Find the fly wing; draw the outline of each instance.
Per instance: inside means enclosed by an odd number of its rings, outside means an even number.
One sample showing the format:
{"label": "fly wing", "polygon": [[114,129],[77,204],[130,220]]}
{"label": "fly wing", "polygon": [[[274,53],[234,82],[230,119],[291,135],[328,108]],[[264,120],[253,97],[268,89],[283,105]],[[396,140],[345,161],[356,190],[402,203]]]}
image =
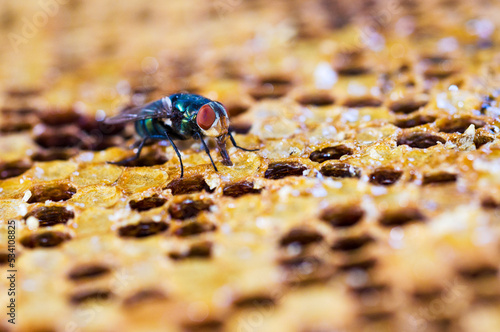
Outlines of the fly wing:
{"label": "fly wing", "polygon": [[167,97],[161,99],[143,106],[135,107],[127,109],[123,111],[119,114],[113,117],[104,119],[104,123],[109,124],[118,124],[135,121],[154,118],[170,118],[172,115],[172,107],[170,99]]}

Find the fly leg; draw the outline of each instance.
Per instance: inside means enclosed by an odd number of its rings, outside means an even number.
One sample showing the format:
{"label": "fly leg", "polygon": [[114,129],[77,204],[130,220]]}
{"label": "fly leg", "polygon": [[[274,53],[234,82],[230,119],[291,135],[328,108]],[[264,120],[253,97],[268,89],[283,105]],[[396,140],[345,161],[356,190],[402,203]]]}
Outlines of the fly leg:
{"label": "fly leg", "polygon": [[129,149],[135,149],[139,147],[142,141],[143,140],[139,140],[135,141],[131,146],[130,144]]}
{"label": "fly leg", "polygon": [[[184,169],[182,160],[181,155],[178,149],[171,138],[170,137],[166,131],[164,133],[165,137],[166,136],[174,150],[178,157],[180,163],[181,169],[181,173],[180,178],[183,178]],[[164,139],[164,137],[161,138]]]}
{"label": "fly leg", "polygon": [[202,143],[203,147],[204,147],[205,151],[209,157],[212,164],[216,172],[218,172],[218,170],[210,154],[209,148],[208,147],[203,139],[199,134],[198,137]]}
{"label": "fly leg", "polygon": [[232,143],[235,147],[244,151],[252,152],[260,150],[258,149],[249,149],[243,148],[237,145],[237,144],[231,132],[227,133],[229,134],[230,139]]}
{"label": "fly leg", "polygon": [[[139,143],[137,147],[138,149],[137,153],[133,156],[129,158],[120,161],[114,162],[107,162],[110,164],[119,165],[123,165],[136,160],[138,159],[145,144],[148,139],[149,138],[145,138],[142,140],[137,142],[140,142]],[[137,143],[136,141],[136,143],[133,144],[136,145]]]}

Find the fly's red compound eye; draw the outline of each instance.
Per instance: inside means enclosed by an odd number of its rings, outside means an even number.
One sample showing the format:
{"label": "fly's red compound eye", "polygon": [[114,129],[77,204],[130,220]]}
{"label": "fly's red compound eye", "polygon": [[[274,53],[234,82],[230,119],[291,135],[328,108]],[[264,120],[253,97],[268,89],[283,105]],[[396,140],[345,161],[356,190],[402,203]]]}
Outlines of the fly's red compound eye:
{"label": "fly's red compound eye", "polygon": [[198,112],[196,120],[199,127],[203,129],[203,130],[207,130],[211,128],[211,127],[214,123],[216,119],[216,115],[214,110],[207,104],[206,104],[202,106]]}

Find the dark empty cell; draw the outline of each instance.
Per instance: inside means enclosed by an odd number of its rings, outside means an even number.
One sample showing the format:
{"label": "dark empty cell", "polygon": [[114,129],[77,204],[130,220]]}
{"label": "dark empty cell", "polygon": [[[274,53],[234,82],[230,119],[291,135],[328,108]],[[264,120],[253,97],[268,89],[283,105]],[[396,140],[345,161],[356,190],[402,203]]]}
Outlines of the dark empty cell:
{"label": "dark empty cell", "polygon": [[289,77],[282,75],[273,75],[269,76],[266,76],[259,79],[261,85],[267,84],[271,84],[274,86],[290,86],[294,83],[292,81]]}
{"label": "dark empty cell", "polygon": [[34,125],[30,121],[26,121],[28,120],[23,118],[16,118],[18,117],[14,118],[5,119],[0,126],[0,133],[13,133],[30,130],[32,129]]}
{"label": "dark empty cell", "polygon": [[343,106],[351,108],[370,107],[378,107],[383,103],[380,99],[372,97],[367,96],[367,97],[348,98],[344,103]]}
{"label": "dark empty cell", "polygon": [[369,179],[370,183],[378,185],[382,185],[386,186],[391,185],[397,182],[401,177],[403,173],[404,172],[392,169],[379,169],[377,170],[376,170],[371,174]]}
{"label": "dark empty cell", "polygon": [[130,201],[129,205],[132,209],[140,211],[144,211],[163,206],[166,203],[167,199],[159,197],[153,196],[152,197],[148,197],[138,201],[134,200]]}
{"label": "dark empty cell", "polygon": [[275,305],[275,301],[272,297],[264,295],[258,295],[241,297],[237,299],[233,302],[233,306],[237,308],[246,308],[265,307],[269,307]]}
{"label": "dark empty cell", "polygon": [[243,182],[239,182],[226,185],[223,190],[223,195],[236,198],[244,195],[251,194],[258,194],[263,190],[261,189],[255,189],[254,186],[253,182],[245,181],[241,181]]}
{"label": "dark empty cell", "polygon": [[4,265],[8,263],[9,259],[8,260],[9,254],[8,252],[0,252],[0,265]]}
{"label": "dark empty cell", "polygon": [[326,222],[335,227],[349,227],[354,225],[362,219],[364,215],[364,211],[360,207],[356,206],[340,206],[336,207],[331,207],[324,210],[321,214],[320,219]]}
{"label": "dark empty cell", "polygon": [[7,90],[7,93],[9,97],[16,98],[20,98],[24,99],[34,97],[40,94],[42,91],[41,89],[24,87],[26,88],[12,88]]}
{"label": "dark empty cell", "polygon": [[308,106],[310,105],[315,106],[325,106],[332,105],[335,101],[335,99],[329,94],[325,92],[316,92],[318,93],[314,93],[306,94],[302,95],[297,98],[297,102],[301,104],[301,105]]}
{"label": "dark empty cell", "polygon": [[229,128],[230,128],[230,131],[237,134],[248,134],[250,131],[252,127],[252,124],[250,123],[232,123]]}
{"label": "dark empty cell", "polygon": [[346,271],[354,269],[358,269],[367,270],[372,268],[376,266],[377,264],[377,260],[373,258],[365,258],[361,259],[349,259],[345,262],[341,264],[340,264],[339,268],[342,270]]}
{"label": "dark empty cell", "polygon": [[323,235],[322,235],[316,231],[310,229],[304,228],[296,228],[291,230],[281,238],[279,244],[283,247],[290,245],[294,245],[306,246],[310,244],[319,242],[323,240]]}
{"label": "dark empty cell", "polygon": [[40,184],[36,185],[31,188],[31,192],[32,194],[28,201],[28,203],[44,202],[48,200],[55,201],[65,201],[70,199],[76,192],[76,188],[69,184],[65,183],[50,183],[48,184]]}
{"label": "dark empty cell", "polygon": [[476,147],[476,149],[478,149],[482,146],[493,141],[494,141],[495,138],[490,136],[482,135],[476,135],[474,139],[474,143]]}
{"label": "dark empty cell", "polygon": [[184,324],[183,325],[183,332],[218,332],[223,331],[223,326],[224,326],[223,322],[222,322],[218,320],[208,319],[201,322],[198,322],[190,321]]}
{"label": "dark empty cell", "polygon": [[76,125],[81,129],[87,133],[96,132],[100,131],[99,130],[99,123],[103,123],[96,120],[95,116],[85,115],[81,115],[77,120]]}
{"label": "dark empty cell", "polygon": [[93,279],[107,274],[111,271],[107,266],[96,264],[88,264],[86,265],[81,265],[74,268],[68,273],[68,278],[74,281]]}
{"label": "dark empty cell", "polygon": [[164,152],[159,149],[151,149],[146,152],[141,154],[139,158],[128,162],[123,164],[123,166],[130,167],[148,167],[157,165],[161,165],[165,164],[168,160]]}
{"label": "dark empty cell", "polygon": [[337,164],[328,164],[321,167],[320,171],[323,176],[343,178],[358,178],[362,175],[360,169],[351,165],[343,163],[339,163]]}
{"label": "dark empty cell", "polygon": [[207,201],[187,199],[179,203],[172,204],[169,208],[169,212],[172,218],[182,220],[188,219],[196,216],[202,211],[208,211],[212,203]]}
{"label": "dark empty cell", "polygon": [[25,220],[33,216],[39,220],[39,226],[42,227],[52,226],[58,224],[66,224],[69,220],[74,218],[74,212],[63,207],[59,206],[42,206],[34,209],[24,217]]}
{"label": "dark empty cell", "polygon": [[193,221],[195,222],[190,222],[186,224],[175,230],[174,234],[178,236],[184,237],[196,235],[203,233],[208,232],[214,231],[216,229],[215,225],[206,223],[201,223],[197,222]]}
{"label": "dark empty cell", "polygon": [[116,135],[121,134],[124,130],[127,124],[107,124],[102,121],[98,121],[91,117],[79,118],[78,126],[84,131],[91,134],[93,133],[106,136]]}
{"label": "dark empty cell", "polygon": [[164,222],[152,222],[146,221],[148,222],[139,222],[138,224],[134,224],[121,227],[118,231],[119,235],[123,237],[132,237],[139,238],[146,237],[158,234],[168,229],[169,225]]}
{"label": "dark empty cell", "polygon": [[298,162],[277,162],[270,164],[265,172],[265,178],[272,179],[281,179],[290,176],[303,176],[303,172],[308,169],[306,166]]}
{"label": "dark empty cell", "polygon": [[342,76],[357,76],[366,74],[370,72],[369,68],[364,64],[364,57],[362,51],[349,51],[345,52],[341,52],[337,54],[333,62],[333,65],[338,74]]}
{"label": "dark empty cell", "polygon": [[327,160],[336,160],[340,158],[345,155],[350,155],[353,153],[352,149],[344,145],[336,145],[338,146],[328,147],[315,151],[310,154],[310,160],[316,162],[321,163]]}
{"label": "dark empty cell", "polygon": [[324,264],[323,260],[315,256],[298,256],[300,257],[295,257],[283,259],[279,263],[283,268],[293,270],[302,269],[306,270],[310,267],[316,267],[320,266]]}
{"label": "dark empty cell", "polygon": [[74,156],[78,153],[77,150],[73,149],[51,149],[47,150],[43,149],[36,152],[30,157],[34,161],[44,162],[58,160],[67,160]]}
{"label": "dark empty cell", "polygon": [[42,122],[47,125],[52,126],[58,126],[76,123],[78,122],[80,115],[71,109],[66,110],[53,110],[43,111],[39,113],[39,117]]}
{"label": "dark empty cell", "polygon": [[492,197],[485,197],[481,202],[481,206],[486,209],[495,209],[500,207],[500,203],[496,203],[498,202]]}
{"label": "dark empty cell", "polygon": [[356,295],[362,297],[369,297],[374,296],[387,291],[391,289],[385,284],[374,284],[370,285],[365,285],[360,287],[356,287],[349,290]]}
{"label": "dark empty cell", "polygon": [[23,161],[14,161],[16,162],[2,163],[0,165],[0,179],[5,179],[18,176],[24,173],[28,170],[30,169],[31,165],[29,162]]}
{"label": "dark empty cell", "polygon": [[144,86],[146,85],[141,85],[143,86],[136,86],[131,89],[132,94],[139,94],[148,95],[158,90],[158,87],[150,85]]}
{"label": "dark empty cell", "polygon": [[249,107],[243,104],[227,104],[226,107],[229,117],[234,117],[244,113],[249,109]]}
{"label": "dark empty cell", "polygon": [[476,129],[484,126],[487,124],[483,120],[470,118],[456,118],[447,121],[439,125],[439,131],[447,133],[464,133],[472,123]]}
{"label": "dark empty cell", "polygon": [[[113,136],[103,136],[99,135],[92,135],[85,140],[81,146],[81,150],[101,151],[111,147],[118,146],[122,145],[123,141],[123,137]],[[145,156],[140,156],[143,157]]]}
{"label": "dark empty cell", "polygon": [[425,216],[416,208],[408,208],[400,210],[385,212],[381,217],[380,222],[382,225],[391,227],[394,226],[400,226],[416,221],[421,221],[425,220]]}
{"label": "dark empty cell", "polygon": [[430,79],[434,78],[439,79],[443,79],[448,77],[458,72],[458,68],[453,60],[444,56],[436,55],[438,56],[433,56],[425,57],[421,62],[423,69],[423,73],[426,79]]}
{"label": "dark empty cell", "polygon": [[389,320],[393,318],[394,317],[394,313],[386,310],[381,309],[381,310],[370,311],[366,312],[360,314],[362,318],[370,322],[376,322]]}
{"label": "dark empty cell", "polygon": [[438,142],[443,144],[447,142],[445,139],[439,136],[428,133],[422,132],[414,132],[402,136],[397,140],[397,145],[407,145],[413,148],[418,148],[423,149],[428,148],[437,144]]}
{"label": "dark empty cell", "polygon": [[336,240],[332,247],[333,250],[338,251],[351,251],[356,250],[361,248],[367,244],[373,242],[374,240],[371,236],[365,235],[359,235],[361,236],[356,236],[340,238],[341,239]]}
{"label": "dark empty cell", "polygon": [[271,76],[267,77],[264,77],[260,79],[258,84],[254,87],[250,88],[249,93],[253,98],[257,100],[266,99],[270,99],[279,98],[287,94],[290,89],[292,85],[292,81],[286,77],[282,76]]}
{"label": "dark empty cell", "polygon": [[432,288],[428,289],[418,289],[412,292],[412,296],[415,300],[423,302],[429,302],[439,298],[439,297],[443,296],[443,289],[437,288]]}
{"label": "dark empty cell", "polygon": [[402,99],[404,100],[395,101],[391,103],[389,107],[393,112],[397,113],[401,113],[408,114],[418,110],[419,109],[427,104],[429,102],[421,100],[422,101],[420,101],[412,99]]}
{"label": "dark empty cell", "polygon": [[77,305],[90,301],[104,301],[109,299],[113,297],[113,296],[112,292],[106,289],[97,289],[93,290],[90,290],[82,291],[72,294],[69,299],[70,303]]}
{"label": "dark empty cell", "polygon": [[24,117],[32,115],[36,116],[37,112],[38,113],[36,109],[29,107],[16,107],[14,108],[2,108],[0,111],[1,113],[6,115],[8,116],[15,115],[20,117]]}
{"label": "dark empty cell", "polygon": [[206,183],[202,176],[194,176],[192,177],[186,177],[178,179],[173,180],[167,185],[166,189],[171,189],[173,195],[177,195],[188,194],[198,192],[204,190],[208,192],[213,192],[210,188]]}
{"label": "dark empty cell", "polygon": [[251,88],[248,92],[255,100],[270,99],[275,99],[280,98],[286,95],[289,89],[288,87],[284,86],[275,86],[269,83]]}
{"label": "dark empty cell", "polygon": [[155,289],[144,289],[138,291],[132,295],[124,299],[123,304],[125,306],[133,306],[139,304],[139,305],[149,301],[159,301],[167,299],[167,297],[163,291]]}
{"label": "dark empty cell", "polygon": [[199,243],[193,244],[187,252],[180,253],[178,252],[173,252],[169,254],[170,258],[174,259],[175,260],[181,260],[191,258],[201,258],[206,259],[211,257],[212,251],[212,244],[209,242],[203,242]]}
{"label": "dark empty cell", "polygon": [[332,276],[334,271],[333,266],[327,264],[322,260],[314,256],[301,256],[297,257],[289,258],[280,261],[280,266],[284,269],[286,282],[292,285],[305,286],[315,283],[328,281],[327,280]]}
{"label": "dark empty cell", "polygon": [[31,248],[46,247],[46,248],[50,247],[54,247],[59,245],[65,241],[70,239],[70,235],[60,232],[42,232],[44,233],[33,234],[25,237],[21,239],[21,243],[24,247]]}
{"label": "dark empty cell", "polygon": [[475,279],[487,278],[496,277],[498,276],[498,270],[495,266],[481,265],[483,266],[479,266],[464,268],[460,269],[458,272],[462,277],[470,280]]}
{"label": "dark empty cell", "polygon": [[40,146],[44,148],[66,148],[75,147],[79,146],[82,142],[80,133],[77,129],[73,127],[69,127],[55,128],[45,127],[43,131],[36,135],[34,139],[36,143]]}
{"label": "dark empty cell", "polygon": [[436,173],[428,174],[424,175],[422,183],[423,185],[447,183],[456,182],[458,177],[456,174],[444,172],[440,172]]}
{"label": "dark empty cell", "polygon": [[430,123],[434,122],[436,119],[435,117],[426,115],[422,115],[418,114],[420,115],[410,117],[408,118],[400,119],[396,120],[394,124],[398,127],[401,128],[410,128]]}

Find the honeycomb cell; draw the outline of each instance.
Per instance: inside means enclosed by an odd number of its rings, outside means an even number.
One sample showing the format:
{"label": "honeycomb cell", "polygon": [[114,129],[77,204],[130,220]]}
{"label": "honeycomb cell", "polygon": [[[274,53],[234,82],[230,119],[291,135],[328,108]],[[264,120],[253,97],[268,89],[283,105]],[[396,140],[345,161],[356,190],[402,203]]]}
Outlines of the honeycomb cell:
{"label": "honeycomb cell", "polygon": [[55,202],[62,201],[66,201],[70,199],[77,191],[75,187],[70,184],[65,182],[55,181],[56,182],[41,183],[37,184],[31,188],[31,195],[29,199],[28,198],[28,203],[35,203],[39,202],[43,203],[49,200]]}
{"label": "honeycomb cell", "polygon": [[126,168],[123,172],[118,182],[118,186],[127,192],[131,193],[135,193],[146,190],[150,188],[157,187],[163,187],[166,183],[169,177],[166,171],[162,169],[148,168],[143,168],[140,167],[136,168]]}
{"label": "honeycomb cell", "polygon": [[118,234],[122,237],[129,237],[142,238],[147,237],[158,234],[168,229],[169,225],[164,222],[152,222],[148,221],[142,222],[142,221],[137,224],[132,224],[121,227],[118,231]]}
{"label": "honeycomb cell", "polygon": [[235,198],[250,194],[258,194],[263,190],[254,188],[254,183],[249,181],[240,181],[242,182],[233,183],[226,185],[223,190],[223,195]]}
{"label": "honeycomb cell", "polygon": [[56,247],[60,245],[65,241],[69,240],[70,236],[65,233],[56,231],[52,232],[52,231],[45,232],[34,234],[21,238],[20,242],[24,247],[33,249],[38,248],[47,248]]}
{"label": "honeycomb cell", "polygon": [[207,184],[202,176],[194,176],[192,177],[185,177],[181,179],[174,179],[167,185],[166,189],[170,189],[173,195],[178,195],[189,194],[199,192],[204,190],[205,191],[210,192],[211,190]]}
{"label": "honeycomb cell", "polygon": [[177,203],[173,203],[168,210],[170,214],[173,219],[183,220],[195,217],[196,216],[203,211],[209,211],[212,202],[201,200],[197,200],[187,199]]}
{"label": "honeycomb cell", "polygon": [[328,147],[324,148],[314,151],[310,154],[310,160],[316,162],[321,163],[327,160],[334,160],[339,159],[343,156],[347,155],[351,155],[353,153],[352,149],[344,145],[338,145],[336,146]]}
{"label": "honeycomb cell", "polygon": [[39,222],[39,226],[42,227],[52,226],[58,224],[66,224],[70,220],[74,218],[74,213],[73,211],[61,206],[41,206],[34,209],[23,218],[26,220],[30,217],[35,217]]}
{"label": "honeycomb cell", "polygon": [[265,178],[275,180],[284,178],[290,176],[303,176],[305,171],[307,170],[307,166],[297,162],[277,162],[275,163],[271,163],[268,167],[264,174]]}
{"label": "honeycomb cell", "polygon": [[110,185],[116,182],[122,173],[122,168],[118,166],[107,164],[95,164],[80,169],[75,173],[71,174],[71,181],[79,186],[98,185]]}
{"label": "honeycomb cell", "polygon": [[81,204],[86,207],[103,207],[107,208],[112,206],[116,204],[120,198],[121,194],[115,186],[92,185],[79,189],[78,192],[70,199],[74,202]]}

